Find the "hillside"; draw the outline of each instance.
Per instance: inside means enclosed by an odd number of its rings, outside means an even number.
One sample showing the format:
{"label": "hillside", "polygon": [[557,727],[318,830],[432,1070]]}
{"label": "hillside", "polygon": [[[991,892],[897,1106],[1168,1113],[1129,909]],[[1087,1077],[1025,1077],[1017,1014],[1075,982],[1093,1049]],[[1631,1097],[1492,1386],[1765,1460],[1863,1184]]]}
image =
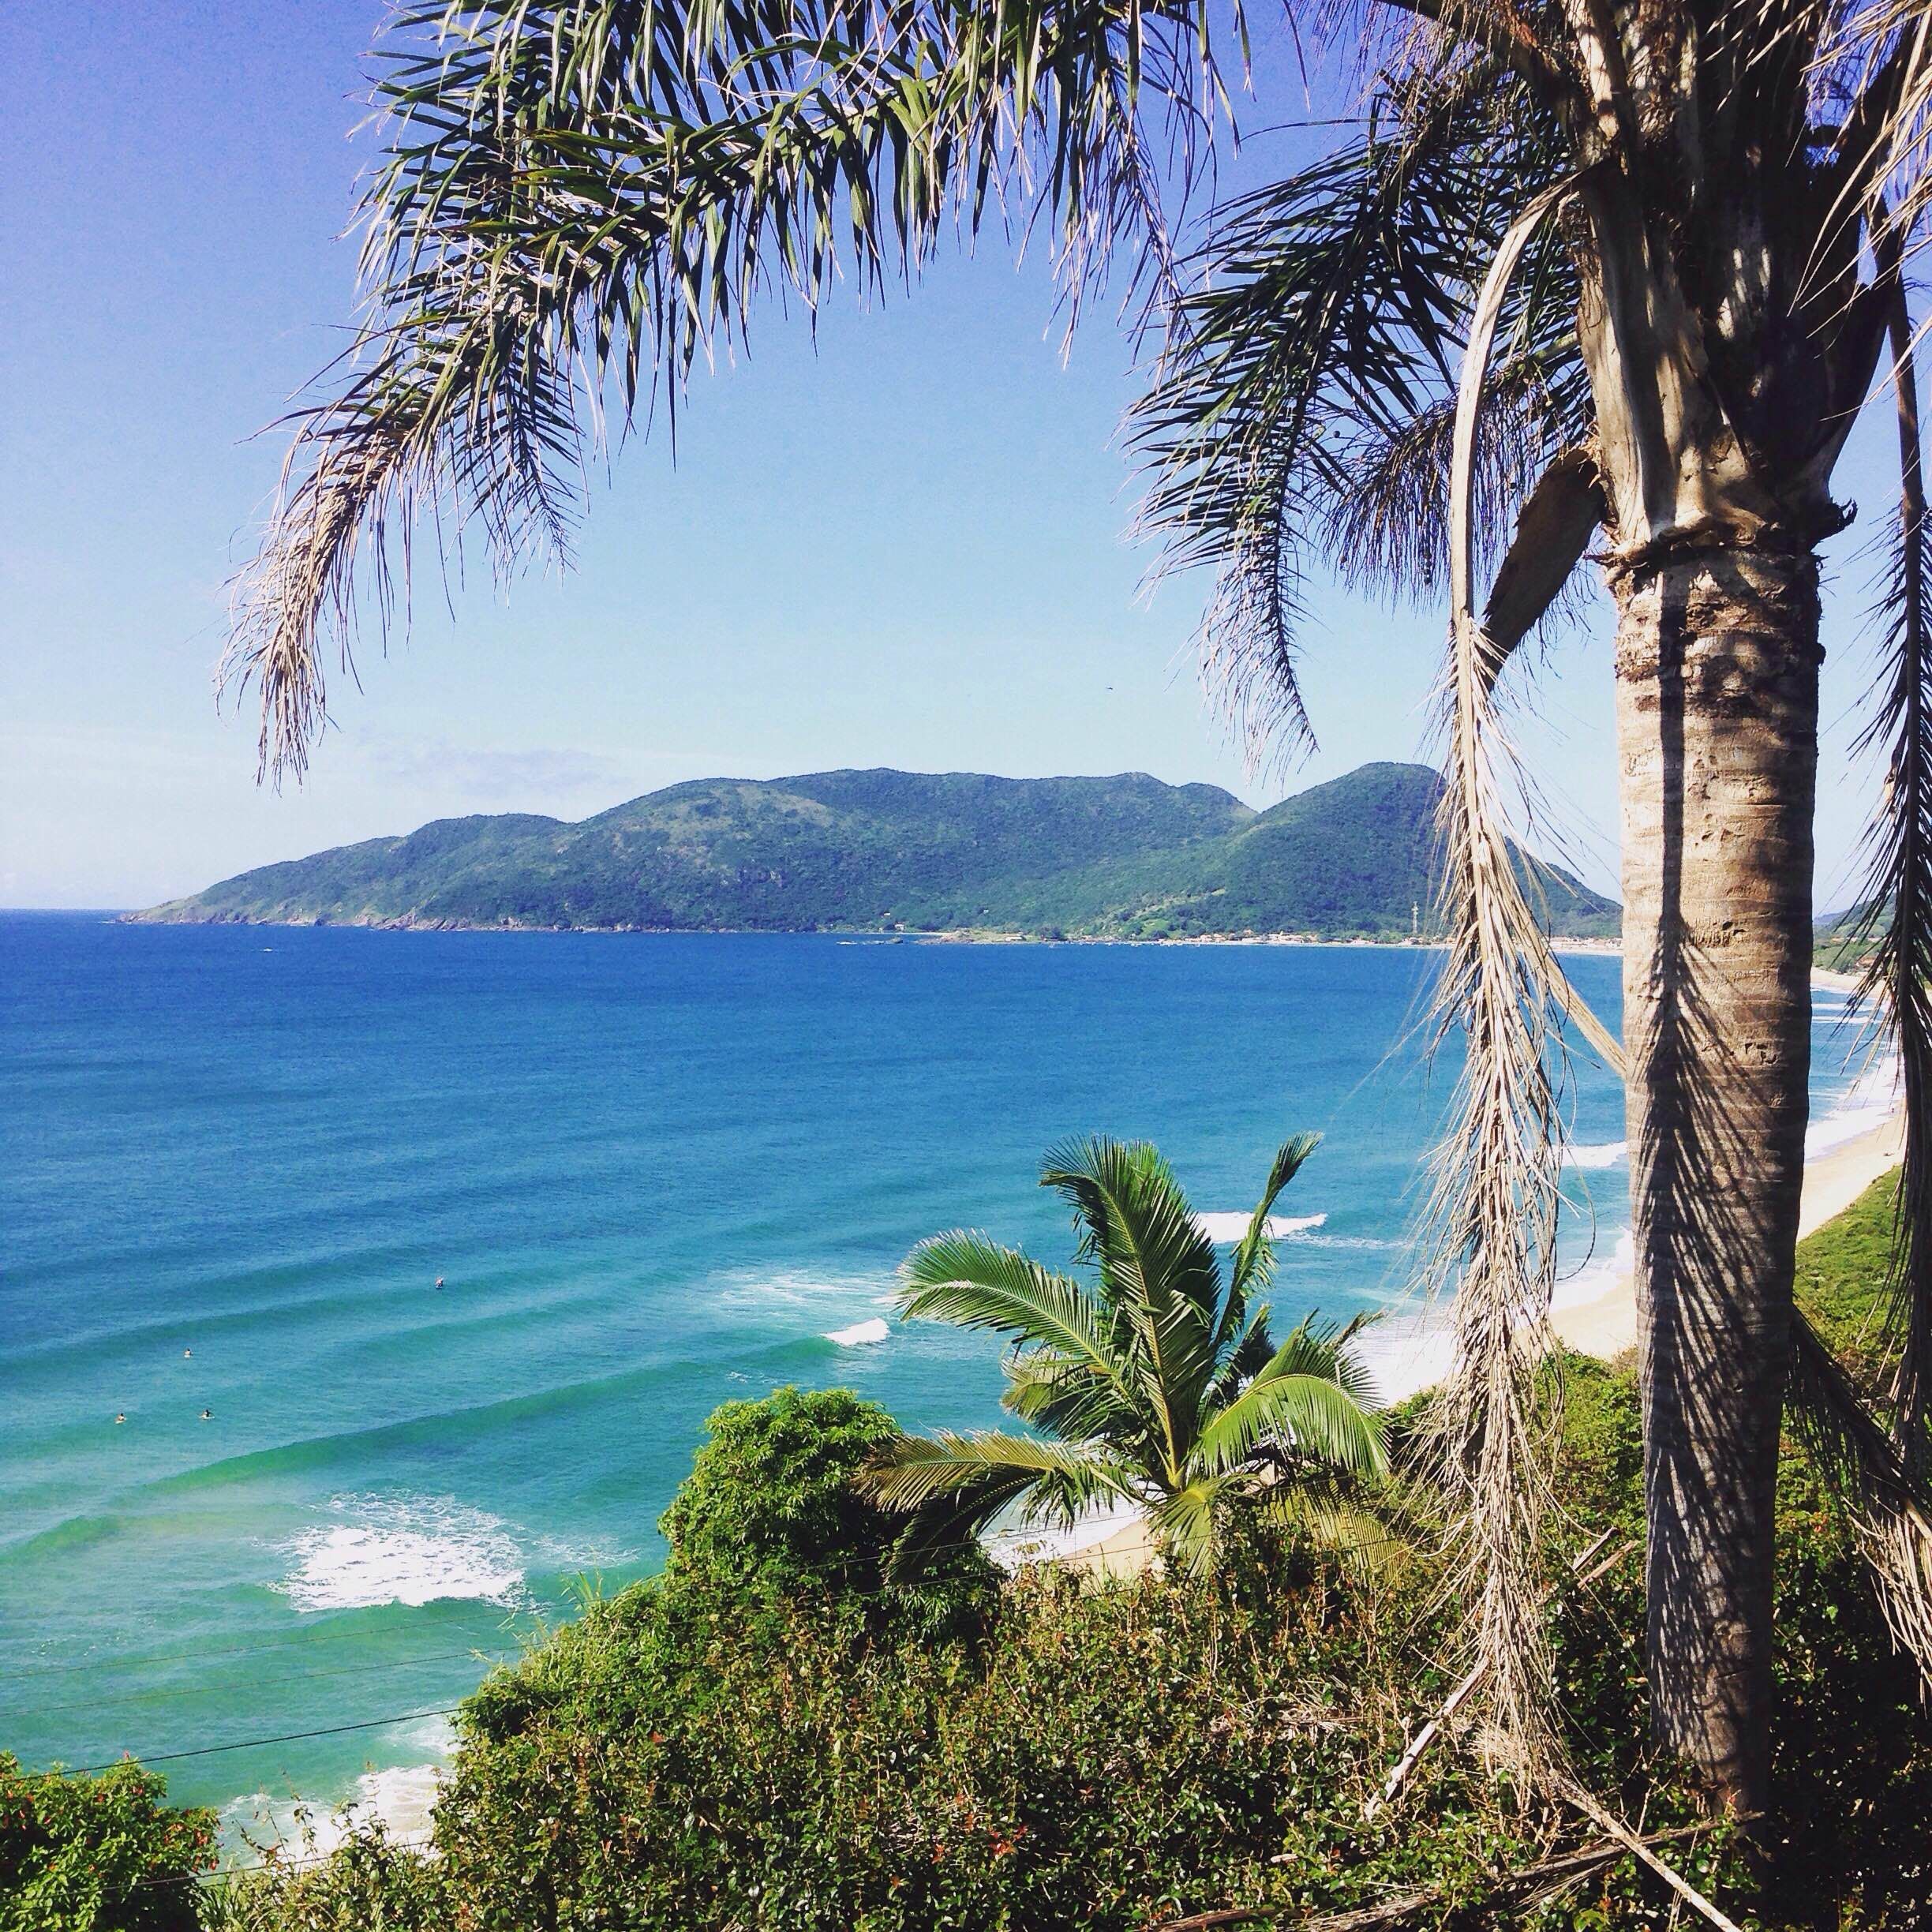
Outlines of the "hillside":
{"label": "hillside", "polygon": [[1889,929],[1889,913],[1881,908],[1874,919],[1870,904],[1860,904],[1815,921],[1814,964],[1819,968],[1844,972],[1858,972],[1870,958],[1880,939]]}
{"label": "hillside", "polygon": [[[1425,766],[1380,762],[1258,812],[1213,785],[1170,786],[1148,776],[1015,780],[965,773],[841,771],[766,781],[716,780],[677,784],[577,824],[530,814],[439,820],[406,837],[373,840],[253,871],[131,918],[167,923],[349,923],[402,927],[792,930],[960,930],[1140,938],[1288,932],[1325,937],[1405,937],[1429,918],[1438,774]],[[1614,934],[1618,909],[1556,868],[1535,867],[1556,931],[1576,935]]]}

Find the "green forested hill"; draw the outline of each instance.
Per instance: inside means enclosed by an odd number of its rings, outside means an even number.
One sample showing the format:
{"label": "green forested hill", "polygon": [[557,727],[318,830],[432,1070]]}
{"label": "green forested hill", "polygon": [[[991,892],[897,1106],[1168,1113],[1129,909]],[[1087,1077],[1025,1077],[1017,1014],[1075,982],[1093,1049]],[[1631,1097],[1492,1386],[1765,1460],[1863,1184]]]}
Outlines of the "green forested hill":
{"label": "green forested hill", "polygon": [[[769,781],[701,781],[668,787],[576,824],[528,814],[439,820],[406,837],[375,840],[254,871],[133,917],[156,921],[695,930],[956,930],[1136,938],[1283,932],[1329,936],[1405,936],[1429,918],[1438,774],[1423,766],[1371,764],[1260,813],[1212,785],[1170,786],[1146,775],[1032,780],[879,770],[833,772]],[[1614,933],[1618,909],[1553,867],[1537,867],[1556,930],[1578,935]]]}

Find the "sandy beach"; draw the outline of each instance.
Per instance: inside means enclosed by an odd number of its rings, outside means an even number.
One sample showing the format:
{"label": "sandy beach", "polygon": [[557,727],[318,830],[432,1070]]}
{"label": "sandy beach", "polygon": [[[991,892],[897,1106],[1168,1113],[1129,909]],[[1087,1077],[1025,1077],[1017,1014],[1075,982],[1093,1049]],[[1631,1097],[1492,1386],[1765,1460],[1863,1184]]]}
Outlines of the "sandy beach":
{"label": "sandy beach", "polygon": [[[1801,1200],[1799,1237],[1809,1234],[1849,1208],[1873,1182],[1897,1164],[1903,1155],[1903,1112],[1894,1111],[1889,1118],[1845,1141],[1823,1150],[1807,1162]],[[1552,1309],[1552,1321],[1556,1333],[1569,1347],[1607,1360],[1635,1346],[1637,1331],[1634,1282],[1627,1269],[1614,1275],[1608,1288],[1592,1298]],[[1814,984],[1820,987],[1849,994],[1858,983],[1851,975],[1822,971],[1814,973]]]}
{"label": "sandy beach", "polygon": [[[1897,1114],[1881,1125],[1822,1155],[1807,1166],[1801,1202],[1800,1236],[1809,1234],[1849,1208],[1873,1182],[1899,1163],[1903,1151],[1903,1116]],[[1609,1359],[1635,1346],[1636,1311],[1632,1278],[1626,1272],[1618,1275],[1604,1293],[1589,1300],[1552,1310],[1552,1324],[1565,1344],[1581,1352]]]}

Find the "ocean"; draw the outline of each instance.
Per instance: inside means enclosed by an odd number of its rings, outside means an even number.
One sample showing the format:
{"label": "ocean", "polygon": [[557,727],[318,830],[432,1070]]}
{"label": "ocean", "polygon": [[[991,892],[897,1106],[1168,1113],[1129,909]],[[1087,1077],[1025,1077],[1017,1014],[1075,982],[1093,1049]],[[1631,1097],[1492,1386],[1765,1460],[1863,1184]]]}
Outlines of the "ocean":
{"label": "ocean", "polygon": [[[122,926],[100,914],[0,914],[0,1749],[32,1765],[97,1766],[132,1750],[167,1774],[174,1799],[223,1807],[231,1845],[286,1831],[295,1806],[358,1799],[404,1824],[419,1820],[449,1738],[447,1709],[533,1631],[659,1565],[657,1522],[717,1404],[785,1384],[852,1386],[917,1429],[997,1421],[997,1349],[987,1338],[887,1320],[895,1264],[923,1235],[968,1224],[1064,1262],[1069,1230],[1034,1178],[1051,1143],[1088,1130],[1156,1140],[1202,1212],[1233,1217],[1251,1204],[1275,1144],[1304,1129],[1325,1140],[1282,1202],[1278,1313],[1347,1315],[1402,1298],[1412,1264],[1404,1237],[1449,1072],[1424,1073],[1418,1031],[1435,955],[1407,949],[962,945],[804,936],[415,934],[321,929]],[[1581,1055],[1572,1066],[1573,1159],[1563,1297],[1586,1299],[1615,1257],[1624,1215],[1621,1095],[1609,1076]],[[1836,994],[1818,996],[1814,1140],[1829,1145],[1878,1118]],[[1584,956],[1572,976],[1614,1026],[1618,962]]]}

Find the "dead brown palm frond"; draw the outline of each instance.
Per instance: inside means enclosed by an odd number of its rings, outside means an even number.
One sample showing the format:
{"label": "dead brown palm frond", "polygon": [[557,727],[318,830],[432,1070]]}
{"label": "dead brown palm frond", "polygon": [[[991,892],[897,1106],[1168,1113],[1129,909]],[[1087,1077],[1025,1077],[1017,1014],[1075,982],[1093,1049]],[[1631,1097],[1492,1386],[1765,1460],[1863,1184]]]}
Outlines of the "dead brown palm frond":
{"label": "dead brown palm frond", "polygon": [[1561,1128],[1550,1061],[1559,1047],[1563,1005],[1555,960],[1520,886],[1496,766],[1508,754],[1494,718],[1494,687],[1501,659],[1477,619],[1473,586],[1474,443],[1488,354],[1511,276],[1537,229],[1574,185],[1567,180],[1536,196],[1506,233],[1478,299],[1459,384],[1448,530],[1451,614],[1444,698],[1447,715],[1442,915],[1450,946],[1435,1002],[1440,1032],[1459,1034],[1464,1056],[1448,1132],[1436,1158],[1430,1207],[1436,1236],[1430,1280],[1449,1300],[1456,1357],[1436,1417],[1440,1462],[1455,1513],[1455,1586],[1468,1608],[1470,1642],[1490,1712],[1493,1751],[1529,1786],[1561,1759],[1550,1718],[1552,1664],[1541,1615],[1541,1532],[1548,1504],[1549,1406],[1537,1402],[1534,1374],[1552,1350],[1548,1313],[1555,1276]]}

